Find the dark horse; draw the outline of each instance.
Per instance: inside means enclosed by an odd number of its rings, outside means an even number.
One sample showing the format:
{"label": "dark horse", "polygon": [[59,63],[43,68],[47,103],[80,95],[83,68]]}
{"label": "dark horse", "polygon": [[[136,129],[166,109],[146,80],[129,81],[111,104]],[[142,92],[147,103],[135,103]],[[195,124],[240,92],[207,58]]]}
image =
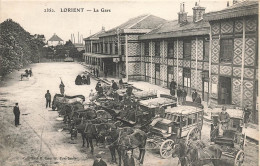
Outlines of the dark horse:
{"label": "dark horse", "polygon": [[25,74],[21,74],[21,79],[22,81],[23,77],[27,77],[25,78],[29,79],[29,74],[27,73],[23,73]]}
{"label": "dark horse", "polygon": [[85,120],[87,121],[83,123],[83,122],[76,126],[75,127],[79,133],[81,133],[83,143],[82,146],[83,148],[85,145],[85,139],[87,142],[87,148],[91,147],[91,152],[93,155],[94,149],[92,140],[95,139],[96,139],[96,145],[99,141],[100,136],[99,133],[99,125],[105,122],[105,121],[99,118],[95,118],[97,119],[89,120]]}
{"label": "dark horse", "polygon": [[121,160],[125,157],[126,151],[127,150],[132,150],[136,148],[139,148],[139,155],[138,160],[139,160],[141,164],[143,164],[145,152],[145,149],[147,137],[146,133],[138,129],[127,128],[124,128],[120,129],[112,129],[107,131],[106,134],[107,132],[106,140],[109,145],[109,147],[111,154],[112,158],[112,162],[116,162],[116,160],[115,149],[118,153],[119,161],[119,166],[121,166]]}
{"label": "dark horse", "polygon": [[68,100],[69,99],[73,100],[71,101],[72,103],[75,99],[75,103],[77,101],[76,99],[78,98],[82,100],[83,103],[85,101],[85,97],[83,95],[67,96],[66,95],[64,96],[61,94],[55,94],[52,102],[52,110],[55,110],[57,107],[59,110],[62,104],[66,104],[67,103],[63,103],[61,100],[65,98],[66,99]]}
{"label": "dark horse", "polygon": [[211,145],[207,147],[205,145],[201,140],[197,141],[191,142],[186,145],[186,142],[183,140],[177,140],[177,141],[174,147],[172,157],[178,157],[181,164],[181,166],[202,166],[211,162],[214,166],[218,166],[220,158],[221,158],[222,152],[216,145]]}

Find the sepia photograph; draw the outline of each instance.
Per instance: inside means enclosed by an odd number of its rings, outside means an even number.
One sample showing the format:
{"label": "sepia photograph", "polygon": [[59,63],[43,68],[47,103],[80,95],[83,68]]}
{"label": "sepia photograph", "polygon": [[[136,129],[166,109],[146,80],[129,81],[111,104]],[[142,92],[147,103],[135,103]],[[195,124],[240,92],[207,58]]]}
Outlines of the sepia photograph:
{"label": "sepia photograph", "polygon": [[259,93],[258,84],[259,40],[259,0],[82,0],[11,0],[0,0],[0,166],[259,166],[259,115],[258,111]]}

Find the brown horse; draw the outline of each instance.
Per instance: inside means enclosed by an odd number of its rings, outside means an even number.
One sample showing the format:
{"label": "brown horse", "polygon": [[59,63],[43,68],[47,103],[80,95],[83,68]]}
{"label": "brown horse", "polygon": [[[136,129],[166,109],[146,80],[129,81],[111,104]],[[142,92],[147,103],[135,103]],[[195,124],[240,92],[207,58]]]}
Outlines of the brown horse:
{"label": "brown horse", "polygon": [[219,161],[221,157],[222,153],[221,149],[218,146],[214,145],[206,146],[203,142],[199,140],[186,143],[184,140],[178,140],[175,145],[173,151],[173,157],[178,157],[181,164],[181,166],[202,166],[206,164],[212,163],[214,166],[218,166],[219,165]]}
{"label": "brown horse", "polygon": [[140,162],[140,164],[143,164],[145,152],[145,149],[147,137],[146,133],[138,129],[127,128],[123,128],[121,129],[113,129],[108,131],[110,132],[107,132],[106,140],[109,145],[109,147],[111,154],[112,158],[112,162],[116,162],[115,150],[117,150],[119,159],[119,166],[121,166],[121,160],[125,157],[126,153],[126,150],[132,150],[136,148],[139,148],[139,155],[138,159]]}

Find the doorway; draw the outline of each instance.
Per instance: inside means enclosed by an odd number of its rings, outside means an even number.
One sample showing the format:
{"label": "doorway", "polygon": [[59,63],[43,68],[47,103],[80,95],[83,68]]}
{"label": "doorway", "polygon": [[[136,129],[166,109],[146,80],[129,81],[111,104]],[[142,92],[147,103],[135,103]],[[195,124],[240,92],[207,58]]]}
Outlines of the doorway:
{"label": "doorway", "polygon": [[218,97],[218,103],[221,104],[231,104],[231,93],[232,95],[231,86],[231,78],[229,77],[220,76],[219,78],[219,82]]}
{"label": "doorway", "polygon": [[173,72],[173,66],[168,66],[167,69],[167,86],[169,89],[170,85],[170,84],[173,78],[173,74],[174,70]]}

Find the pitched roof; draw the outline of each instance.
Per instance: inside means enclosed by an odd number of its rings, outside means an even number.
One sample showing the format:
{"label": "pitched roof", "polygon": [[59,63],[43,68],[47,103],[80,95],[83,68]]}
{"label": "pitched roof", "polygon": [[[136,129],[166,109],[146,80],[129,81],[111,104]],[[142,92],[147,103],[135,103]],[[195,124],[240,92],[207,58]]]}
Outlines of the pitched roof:
{"label": "pitched roof", "polygon": [[208,13],[204,14],[204,19],[209,21],[216,20],[231,18],[245,16],[254,15],[258,15],[258,10],[259,6],[258,5],[258,1],[243,1],[245,2],[240,2],[233,5],[222,10]]}
{"label": "pitched roof", "polygon": [[82,39],[85,40],[89,40],[98,39],[98,37],[102,34],[106,32],[103,30],[100,31],[92,35],[88,36],[89,37]]}
{"label": "pitched roof", "polygon": [[64,41],[62,39],[55,34],[47,41]]}
{"label": "pitched roof", "polygon": [[178,20],[169,21],[165,23],[159,27],[144,35],[140,36],[139,35],[139,39],[150,39],[163,38],[178,37],[196,35],[204,35],[209,33],[209,23],[206,21],[202,20],[197,22],[193,22],[193,18],[192,16],[188,16],[187,19],[188,22],[184,25],[182,25],[178,23]]}
{"label": "pitched roof", "polygon": [[103,34],[100,36],[105,36],[118,34],[117,33],[118,28],[119,30],[130,29],[134,30],[134,29],[138,30],[142,30],[153,29],[157,27],[161,24],[166,22],[166,20],[156,16],[148,14],[144,14],[146,15],[141,15],[130,19],[126,22],[118,26],[107,31]]}

